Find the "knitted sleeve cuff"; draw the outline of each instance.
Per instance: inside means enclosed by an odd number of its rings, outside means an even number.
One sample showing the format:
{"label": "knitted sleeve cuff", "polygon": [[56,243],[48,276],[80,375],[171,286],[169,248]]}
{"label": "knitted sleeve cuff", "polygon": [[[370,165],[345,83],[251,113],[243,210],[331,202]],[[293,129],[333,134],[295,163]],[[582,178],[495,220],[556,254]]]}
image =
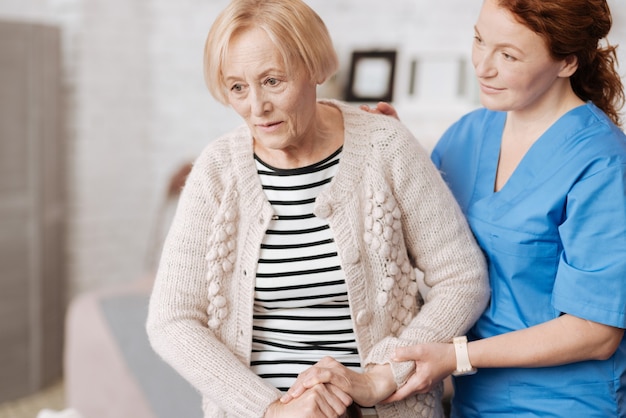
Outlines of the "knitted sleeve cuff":
{"label": "knitted sleeve cuff", "polygon": [[396,347],[400,346],[409,345],[408,343],[400,344],[400,341],[396,338],[386,337],[376,345],[366,358],[365,363],[366,367],[373,364],[389,364],[396,384],[398,388],[404,385],[415,369],[415,365],[414,361],[395,362],[391,360]]}
{"label": "knitted sleeve cuff", "polygon": [[412,361],[407,361],[403,362],[390,362],[391,369],[398,389],[403,386],[414,371],[415,369],[415,363]]}

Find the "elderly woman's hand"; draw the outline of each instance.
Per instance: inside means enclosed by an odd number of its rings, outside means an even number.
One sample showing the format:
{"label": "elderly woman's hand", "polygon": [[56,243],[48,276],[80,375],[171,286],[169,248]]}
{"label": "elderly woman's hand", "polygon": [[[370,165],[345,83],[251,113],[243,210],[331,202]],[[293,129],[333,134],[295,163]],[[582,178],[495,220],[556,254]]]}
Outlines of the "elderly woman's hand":
{"label": "elderly woman's hand", "polygon": [[372,406],[391,395],[396,390],[396,384],[389,365],[378,365],[372,366],[364,373],[359,373],[349,369],[331,357],[325,357],[316,364],[299,375],[296,381],[289,390],[280,400],[284,403],[289,403],[298,398],[317,385],[324,384],[329,384],[338,388],[343,392],[351,396],[352,400],[362,406]]}
{"label": "elderly woman's hand", "polygon": [[294,417],[319,418],[342,418],[346,416],[347,407],[352,404],[352,400],[350,396],[340,390],[340,389],[329,384],[320,384],[311,388],[296,399],[291,402],[285,403],[278,401],[271,404],[265,414],[263,418],[290,418]]}

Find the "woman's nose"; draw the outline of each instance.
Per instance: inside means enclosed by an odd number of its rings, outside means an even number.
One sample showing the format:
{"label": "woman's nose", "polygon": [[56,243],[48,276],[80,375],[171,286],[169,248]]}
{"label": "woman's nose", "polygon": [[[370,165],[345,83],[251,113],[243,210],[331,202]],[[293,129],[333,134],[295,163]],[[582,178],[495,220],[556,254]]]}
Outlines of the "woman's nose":
{"label": "woman's nose", "polygon": [[251,109],[252,113],[256,116],[260,116],[267,111],[269,106],[269,102],[264,91],[260,88],[255,88],[257,89],[252,89],[250,96],[249,95]]}
{"label": "woman's nose", "polygon": [[496,70],[494,64],[492,55],[482,52],[478,52],[474,51],[472,58],[473,63],[475,70],[476,76],[481,78],[486,77],[490,77],[496,74]]}

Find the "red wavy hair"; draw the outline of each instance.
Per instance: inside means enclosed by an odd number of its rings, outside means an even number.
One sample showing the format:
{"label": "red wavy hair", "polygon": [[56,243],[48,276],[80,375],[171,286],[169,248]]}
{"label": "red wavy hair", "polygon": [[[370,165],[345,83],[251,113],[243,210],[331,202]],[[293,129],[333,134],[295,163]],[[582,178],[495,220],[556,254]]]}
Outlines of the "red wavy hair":
{"label": "red wavy hair", "polygon": [[619,112],[624,105],[625,97],[623,84],[617,69],[618,62],[616,52],[617,46],[610,45],[606,39],[612,25],[612,16],[606,0],[499,0],[499,5],[517,17],[518,21],[532,30],[544,39],[553,58],[560,60],[572,55],[578,59],[578,69],[570,78],[573,90],[583,100],[592,102],[606,113],[616,125],[621,126],[621,120]]}

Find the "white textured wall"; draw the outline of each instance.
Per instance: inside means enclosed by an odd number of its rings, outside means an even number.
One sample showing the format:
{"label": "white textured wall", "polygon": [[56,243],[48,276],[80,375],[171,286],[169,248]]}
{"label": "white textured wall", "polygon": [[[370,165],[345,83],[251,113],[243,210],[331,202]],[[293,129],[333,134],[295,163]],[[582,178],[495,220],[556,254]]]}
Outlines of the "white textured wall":
{"label": "white textured wall", "polygon": [[[66,244],[71,294],[91,288],[135,280],[146,274],[146,255],[155,244],[150,242],[169,175],[181,164],[197,155],[206,143],[240,123],[235,113],[216,103],[205,89],[202,77],[202,57],[204,40],[211,22],[228,0],[0,0],[0,17],[56,22],[64,28],[64,54],[68,115],[68,240]],[[480,6],[480,0],[385,0],[308,0],[309,4],[326,20],[340,56],[342,69],[335,82],[321,89],[326,94],[341,90],[347,76],[351,51],[355,49],[396,48],[399,60],[396,96],[403,117],[418,136],[429,144],[457,114],[474,105],[471,101],[442,101],[424,106],[425,100],[406,100],[406,65],[411,58],[420,57],[428,61],[453,57],[469,57],[473,23]],[[621,62],[626,61],[626,4],[624,0],[609,0],[615,17],[612,40],[625,44],[620,53]],[[446,91],[451,80],[435,79],[427,83],[430,89]]]}

